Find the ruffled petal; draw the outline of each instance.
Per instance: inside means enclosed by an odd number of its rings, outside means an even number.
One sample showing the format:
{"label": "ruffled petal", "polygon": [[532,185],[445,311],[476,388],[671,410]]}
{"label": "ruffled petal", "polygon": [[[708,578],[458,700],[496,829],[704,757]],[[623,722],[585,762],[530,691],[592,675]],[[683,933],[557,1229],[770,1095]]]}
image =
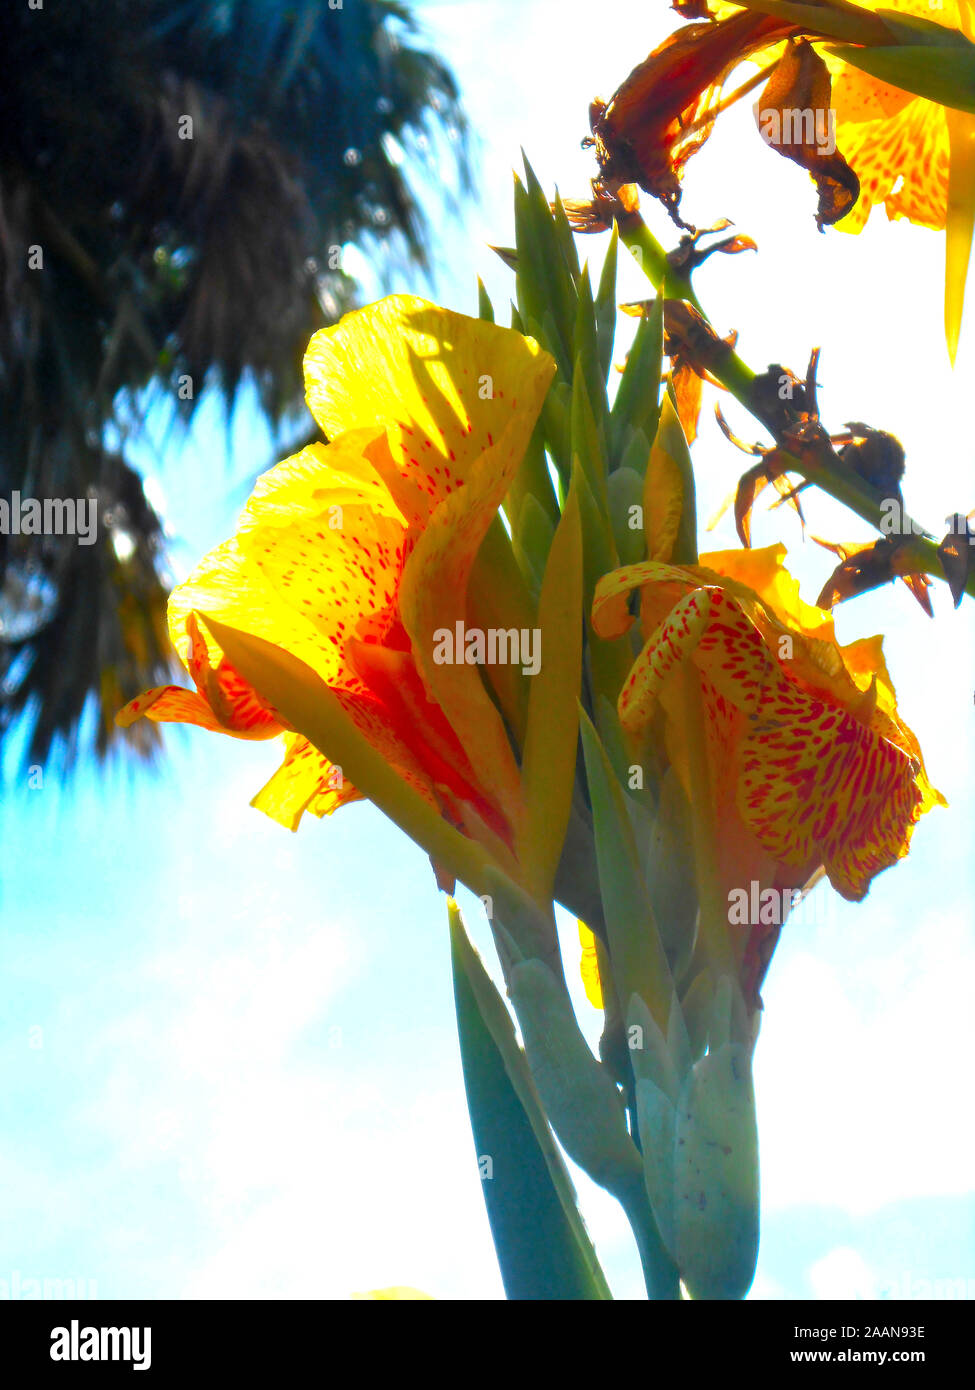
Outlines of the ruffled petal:
{"label": "ruffled petal", "polygon": [[415,296],[393,296],[344,316],[338,325],[319,331],[312,340],[304,361],[308,405],[330,440],[348,430],[366,427],[387,431],[390,448],[376,447],[373,462],[409,523],[422,525],[435,508],[469,478],[476,462],[509,428],[508,447],[521,460],[555,369],[554,361],[532,340],[506,328],[445,310]]}
{"label": "ruffled petal", "polygon": [[205,698],[199,692],[172,685],[148,689],[130,702],[116,715],[116,723],[121,727],[128,727],[140,718],[146,717],[155,722],[170,722],[191,724],[213,732],[219,732],[246,739],[265,739],[281,734],[281,725],[268,718],[266,722],[237,727],[221,722]]}
{"label": "ruffled petal", "polygon": [[342,776],[342,771],[321,754],[302,735],[286,734],[285,738],[286,752],[282,765],[252,800],[251,804],[288,829],[295,832],[305,810],[320,818],[331,814],[341,806],[362,798],[359,792]]}

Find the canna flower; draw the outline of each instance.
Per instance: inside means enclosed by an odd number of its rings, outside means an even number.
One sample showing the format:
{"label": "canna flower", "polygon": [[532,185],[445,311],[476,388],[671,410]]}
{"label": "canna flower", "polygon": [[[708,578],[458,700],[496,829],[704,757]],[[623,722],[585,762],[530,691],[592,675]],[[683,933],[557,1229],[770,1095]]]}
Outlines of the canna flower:
{"label": "canna flower", "polygon": [[[945,227],[949,204],[949,118],[944,106],[868,74],[830,52],[837,41],[875,50],[911,43],[910,36],[890,28],[884,16],[923,19],[972,38],[971,0],[865,0],[856,8],[832,5],[829,0],[799,9],[784,5],[773,14],[756,2],[715,0],[676,7],[700,20],[679,29],[637,66],[607,103],[593,103],[591,125],[602,180],[610,190],[632,181],[661,200],[679,223],[680,180],[688,159],[706,142],[718,114],[768,78],[755,112],[764,138],[778,152],[805,167],[817,183],[820,196],[818,222],[859,233],[874,206],[884,204],[889,216],[937,229]],[[763,71],[723,99],[722,88],[733,69],[744,62],[759,65]],[[971,117],[960,117],[956,139],[971,138]]]}
{"label": "canna flower", "polygon": [[[633,734],[649,729],[659,710],[665,714],[667,753],[692,802],[705,792],[694,770],[695,750],[704,750],[715,892],[724,904],[741,889],[803,890],[824,874],[844,898],[863,899],[873,877],[907,853],[914,825],[922,813],[944,800],[928,783],[917,741],[897,713],[894,693],[877,636],[839,646],[829,613],[801,602],[797,584],[784,567],[784,546],[711,553],[694,566],[677,566],[650,560],[614,571],[596,585],[593,626],[604,639],[622,636],[632,624],[630,592],[640,590],[640,621],[645,644],[618,697],[620,724]],[[745,994],[754,1003],[782,920],[751,924],[735,943]],[[690,700],[681,676],[686,672],[700,692]]]}
{"label": "canna flower", "polygon": [[[208,554],[171,596],[168,619],[173,642],[196,688],[164,686],[137,697],[116,717],[123,726],[139,718],[187,723],[246,740],[285,736],[285,761],[252,803],[292,830],[306,811],[321,817],[361,795],[341,765],[298,729],[281,699],[281,662],[313,711],[329,710],[331,737],[361,750],[387,806],[423,805],[509,865],[524,820],[519,770],[503,718],[476,664],[437,664],[438,634],[472,618],[474,562],[526,448],[555,367],[535,342],[507,329],[449,312],[414,297],[396,296],[350,314],[312,339],[304,364],[308,404],[330,443],[310,445],[260,478],[231,538]],[[224,648],[230,639],[253,653],[246,680]]]}
{"label": "canna flower", "polygon": [[[862,230],[874,206],[884,206],[889,220],[903,219],[938,231],[946,227],[950,158],[948,120],[944,106],[902,90],[845,63],[837,63],[833,81],[833,105],[835,112],[837,141],[861,180],[858,204],[837,225],[840,230],[857,233]],[[958,0],[890,0],[883,7],[896,13],[927,19],[956,30],[962,28]],[[867,8],[876,8],[879,0],[863,0]]]}

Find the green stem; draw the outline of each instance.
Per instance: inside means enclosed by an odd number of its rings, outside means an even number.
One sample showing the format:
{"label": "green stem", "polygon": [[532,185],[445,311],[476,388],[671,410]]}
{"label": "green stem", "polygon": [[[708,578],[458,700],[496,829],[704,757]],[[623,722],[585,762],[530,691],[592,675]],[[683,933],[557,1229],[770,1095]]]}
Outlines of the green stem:
{"label": "green stem", "polygon": [[[831,461],[822,461],[812,465],[784,451],[779,452],[790,471],[798,474],[831,496],[884,535],[887,516],[880,505],[886,500],[854,473]],[[620,237],[657,291],[670,298],[687,300],[710,323],[687,275],[677,272],[669,262],[665,250],[638,215],[626,219],[626,226],[619,226]],[[905,513],[900,518],[900,530],[913,537],[906,549],[914,569],[946,582],[947,578],[932,533],[919,526]],[[715,378],[757,419],[761,420],[754,407],[752,394],[756,373],[732,350],[719,363],[709,368]],[[965,591],[975,598],[975,574],[974,570],[966,582]]]}
{"label": "green stem", "polygon": [[642,1177],[636,1175],[625,1188],[621,1186],[614,1190],[614,1194],[620,1202],[630,1223],[637,1245],[649,1301],[677,1301],[681,1299],[679,1272],[660,1236],[650,1207]]}

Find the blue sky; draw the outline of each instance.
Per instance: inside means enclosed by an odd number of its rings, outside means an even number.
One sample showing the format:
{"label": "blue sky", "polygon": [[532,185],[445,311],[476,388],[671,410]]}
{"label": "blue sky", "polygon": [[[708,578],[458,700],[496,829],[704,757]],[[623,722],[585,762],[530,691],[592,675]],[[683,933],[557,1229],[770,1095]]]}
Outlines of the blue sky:
{"label": "blue sky", "polygon": [[[3,1006],[0,1010],[0,1277],[94,1280],[99,1297],[344,1297],[354,1290],[406,1282],[441,1297],[501,1297],[468,1123],[455,1035],[444,907],[423,854],[366,804],[290,835],[247,805],[277,762],[277,748],[174,730],[161,772],[80,770],[70,786],[6,784],[0,814]],[[841,640],[885,630],[888,665],[933,779],[952,803],[919,824],[911,857],[877,879],[865,903],[853,908],[825,888],[814,919],[789,924],[770,971],[756,1073],[762,1146],[763,1242],[754,1297],[910,1296],[946,1280],[975,1291],[971,1094],[973,942],[973,610],[938,590],[933,624],[900,585],[838,610]],[[861,238],[816,233],[810,180],[762,144],[747,102],[725,116],[685,177],[685,215],[702,225],[725,214],[759,243],[760,254],[713,258],[698,274],[698,291],[719,330],[740,329],[739,351],[756,367],[778,360],[802,371],[812,345],[822,344],[821,406],[831,424],[857,419],[895,431],[907,449],[906,502],[931,527],[973,504],[969,389],[975,357],[972,316],[952,375],[941,330],[942,237],[874,215]],[[454,65],[482,146],[480,204],[439,243],[436,298],[472,313],[477,272],[503,306],[512,278],[484,243],[511,243],[511,172],[523,145],[546,186],[581,196],[593,166],[580,144],[590,97],[611,91],[677,20],[660,2],[555,5],[551,0],[467,0],[422,6],[435,44]],[[273,457],[273,442],[245,402],[228,436],[216,411],[204,406],[189,438],[160,434],[141,462],[165,500],[177,575],[230,530],[244,483]],[[639,1267],[625,1221],[611,1199],[579,1176],[582,1206],[617,1296],[640,1296]],[[708,517],[733,484],[742,463],[716,431],[707,400],[696,455],[701,517]],[[832,557],[801,537],[791,515],[758,513],[756,543],[784,538],[807,600],[815,599]],[[834,539],[867,539],[867,530],[824,499],[809,499],[811,530]],[[468,925],[488,961],[491,945],[474,905],[465,903]],[[635,267],[625,266],[620,299],[648,293]],[[580,1015],[592,1039],[599,1020],[578,989]],[[606,239],[587,238],[579,249],[598,263]],[[563,934],[572,976],[578,948],[569,922]],[[654,231],[671,240],[667,218],[647,208]],[[715,533],[714,548],[735,542],[727,518]],[[728,407],[736,431],[751,439],[753,424]],[[424,290],[408,276],[393,288]]]}

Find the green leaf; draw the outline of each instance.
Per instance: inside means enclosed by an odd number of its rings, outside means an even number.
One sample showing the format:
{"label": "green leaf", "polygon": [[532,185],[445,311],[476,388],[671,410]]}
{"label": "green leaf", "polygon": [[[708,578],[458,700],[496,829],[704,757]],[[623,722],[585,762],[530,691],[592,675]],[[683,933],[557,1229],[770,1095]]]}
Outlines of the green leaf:
{"label": "green leaf", "polygon": [[659,409],[661,369],[663,350],[663,299],[658,295],[647,317],[641,319],[629,352],[610,415],[610,454],[615,465],[619,465],[628,442],[630,431],[642,431],[651,441],[656,431]]}
{"label": "green leaf", "polygon": [[830,47],[826,50],[836,57],[880,80],[945,106],[968,112],[975,112],[975,45],[934,47],[926,44],[911,44],[872,48],[862,48],[843,45]]}
{"label": "green leaf", "polygon": [[599,1300],[612,1297],[577,1206],[575,1191],[543,1112],[523,1053],[517,1043],[510,1015],[469,940],[456,904],[449,904],[449,914],[454,987],[461,1055],[477,1157],[492,1157],[493,1177],[483,1182],[484,1197],[506,1293],[509,1299]]}
{"label": "green leaf", "polygon": [[595,728],[583,711],[581,718],[581,733],[593,819],[600,887],[615,981],[619,998],[628,1000],[634,993],[644,1000],[664,1033],[672,1007],[678,1007],[673,981],[654,916],[624,797]]}
{"label": "green leaf", "polygon": [[838,38],[845,38],[854,43],[887,43],[890,37],[888,27],[872,13],[844,0],[829,0],[828,4],[819,3],[791,3],[787,0],[739,0],[744,8],[792,21],[800,28],[814,34],[823,34]]}
{"label": "green leaf", "polygon": [[539,603],[537,627],[541,635],[540,669],[530,680],[528,716],[522,763],[523,796],[527,810],[524,845],[518,857],[530,873],[533,895],[540,901],[550,900],[567,827],[575,778],[578,740],[578,697],[581,686],[583,618],[582,601],[582,545],[578,491],[571,489],[549,553]]}
{"label": "green leaf", "polygon": [[528,493],[522,503],[512,541],[513,552],[521,570],[533,594],[537,596],[540,591],[548,555],[556,527],[547,511],[538,501],[534,494]]}
{"label": "green leaf", "polygon": [[578,296],[573,338],[575,374],[584,374],[587,394],[603,445],[600,452],[606,453],[604,445],[608,415],[608,404],[606,396],[606,373],[601,364],[596,312],[587,264],[578,280]]}
{"label": "green leaf", "polygon": [[483,282],[479,276],[477,281],[478,289],[478,316],[480,319],[491,323],[495,322],[495,316],[493,306]]}
{"label": "green leaf", "polygon": [[902,44],[915,44],[939,48],[950,47],[965,48],[969,41],[960,31],[927,18],[897,11],[889,8],[878,8],[875,13],[882,20],[894,39]]}
{"label": "green leaf", "polygon": [[616,288],[619,235],[615,222],[602,269],[595,300],[595,312],[597,328],[598,354],[603,380],[607,378],[611,367],[617,317]]}
{"label": "green leaf", "polygon": [[560,195],[557,190],[554,201],[553,216],[554,226],[566,264],[573,278],[577,280],[580,274],[580,266],[574,238]]}
{"label": "green leaf", "polygon": [[563,375],[568,376],[571,369],[571,344],[575,310],[575,285],[562,253],[552,216],[541,188],[526,160],[526,184],[515,178],[514,210],[517,256],[517,294],[519,310],[526,322],[530,319],[542,325],[545,331],[541,340],[555,358]]}
{"label": "green leaf", "polygon": [[608,471],[604,443],[587,387],[584,357],[580,355],[573,378],[571,405],[571,446],[573,461],[578,460],[595,499],[606,515],[607,509],[607,491],[606,482]]}

